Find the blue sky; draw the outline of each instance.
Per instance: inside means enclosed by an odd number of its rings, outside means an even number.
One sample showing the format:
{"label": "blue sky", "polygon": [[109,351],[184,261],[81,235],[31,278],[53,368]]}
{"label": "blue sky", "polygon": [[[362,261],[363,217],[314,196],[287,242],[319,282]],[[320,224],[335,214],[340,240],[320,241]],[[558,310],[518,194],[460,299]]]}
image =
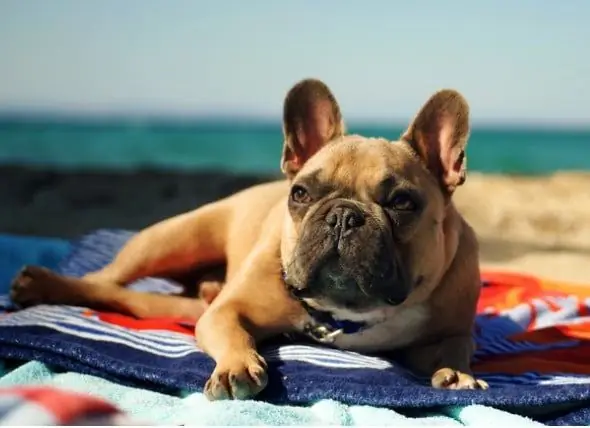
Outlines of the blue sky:
{"label": "blue sky", "polygon": [[285,91],[297,80],[310,76],[322,78],[334,91],[348,119],[407,120],[435,89],[452,86],[464,93],[472,107],[474,121],[524,121],[567,123],[590,122],[590,0],[496,0],[487,2],[462,0],[382,0],[49,0],[0,0],[0,110],[35,109],[84,113],[183,114],[279,116]]}

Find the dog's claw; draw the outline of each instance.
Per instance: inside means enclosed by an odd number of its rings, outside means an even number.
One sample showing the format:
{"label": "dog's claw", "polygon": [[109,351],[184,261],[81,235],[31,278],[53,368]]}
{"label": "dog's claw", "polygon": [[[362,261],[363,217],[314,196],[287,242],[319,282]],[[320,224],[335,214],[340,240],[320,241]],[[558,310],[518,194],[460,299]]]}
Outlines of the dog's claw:
{"label": "dog's claw", "polygon": [[49,270],[41,267],[33,266],[24,266],[18,273],[12,281],[10,291],[10,297],[13,302],[20,307],[25,307],[37,305],[43,303],[46,299],[46,283],[45,279],[51,274]]}
{"label": "dog's claw", "polygon": [[76,293],[77,285],[76,281],[62,276],[46,268],[37,266],[25,266],[15,277],[11,283],[10,296],[11,300],[19,307],[26,307],[44,304],[77,304]]}
{"label": "dog's claw", "polygon": [[231,361],[221,361],[217,366],[204,388],[204,393],[209,400],[221,400],[234,399],[243,400],[251,398],[255,396],[267,386],[267,380],[266,363],[261,356],[254,352],[241,362],[232,357]]}
{"label": "dog's claw", "polygon": [[480,389],[485,390],[489,388],[489,385],[483,380],[474,378],[473,376],[448,368],[443,368],[434,373],[431,379],[432,386],[435,388],[444,389]]}

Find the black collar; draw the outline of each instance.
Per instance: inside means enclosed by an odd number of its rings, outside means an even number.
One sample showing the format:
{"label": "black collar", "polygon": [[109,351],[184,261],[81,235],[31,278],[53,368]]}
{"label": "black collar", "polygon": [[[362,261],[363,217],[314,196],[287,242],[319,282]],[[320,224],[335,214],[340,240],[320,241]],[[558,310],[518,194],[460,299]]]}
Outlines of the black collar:
{"label": "black collar", "polygon": [[354,334],[363,330],[367,327],[367,323],[344,320],[336,320],[329,311],[321,311],[313,308],[309,305],[301,298],[294,293],[295,289],[285,281],[285,274],[283,270],[282,275],[284,283],[292,297],[299,301],[313,321],[304,326],[304,333],[310,336],[320,342],[330,343],[334,341],[336,337],[342,334]]}

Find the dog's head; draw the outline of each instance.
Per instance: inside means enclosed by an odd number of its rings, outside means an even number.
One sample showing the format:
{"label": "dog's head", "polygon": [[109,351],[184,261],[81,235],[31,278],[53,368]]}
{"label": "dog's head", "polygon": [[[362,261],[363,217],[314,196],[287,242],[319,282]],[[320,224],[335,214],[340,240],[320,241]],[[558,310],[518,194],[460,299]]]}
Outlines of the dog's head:
{"label": "dog's head", "polygon": [[337,101],[327,86],[319,80],[308,79],[298,83],[288,92],[284,104],[283,129],[285,139],[280,167],[290,181],[288,210],[283,231],[281,253],[286,282],[298,296],[317,307],[346,309],[356,312],[368,311],[382,306],[401,304],[416,289],[439,280],[448,262],[448,237],[446,220],[453,191],[465,181],[465,149],[469,131],[469,108],[464,98],[455,90],[443,90],[436,93],[428,100],[398,141],[347,134]]}

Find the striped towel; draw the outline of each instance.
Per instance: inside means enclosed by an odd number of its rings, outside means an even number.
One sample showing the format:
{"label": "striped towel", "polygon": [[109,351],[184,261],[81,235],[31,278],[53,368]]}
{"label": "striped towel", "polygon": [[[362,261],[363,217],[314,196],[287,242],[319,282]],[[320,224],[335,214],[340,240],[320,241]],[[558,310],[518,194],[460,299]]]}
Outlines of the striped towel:
{"label": "striped towel", "polygon": [[[521,275],[494,273],[484,273],[482,294],[479,304],[475,335],[478,348],[473,364],[475,372],[491,385],[489,391],[442,391],[431,388],[427,379],[417,377],[388,359],[304,344],[276,343],[262,347],[261,352],[269,363],[269,385],[260,398],[274,403],[305,404],[328,398],[348,404],[392,407],[398,409],[420,409],[447,406],[477,404],[500,407],[547,422],[576,423],[590,414],[584,403],[590,398],[590,347],[586,339],[590,334],[590,293],[586,287],[545,281]],[[162,392],[201,391],[214,366],[213,361],[195,346],[192,326],[175,319],[138,320],[122,315],[93,311],[84,308],[60,306],[40,306],[10,313],[10,302],[5,300],[5,313],[0,316],[0,357],[28,360],[34,359],[56,366]],[[59,271],[65,274],[79,276],[106,264],[133,233],[124,231],[102,230],[85,236],[77,242],[71,255],[61,264]],[[168,280],[148,278],[131,285],[136,289],[170,293],[177,286]]]}

